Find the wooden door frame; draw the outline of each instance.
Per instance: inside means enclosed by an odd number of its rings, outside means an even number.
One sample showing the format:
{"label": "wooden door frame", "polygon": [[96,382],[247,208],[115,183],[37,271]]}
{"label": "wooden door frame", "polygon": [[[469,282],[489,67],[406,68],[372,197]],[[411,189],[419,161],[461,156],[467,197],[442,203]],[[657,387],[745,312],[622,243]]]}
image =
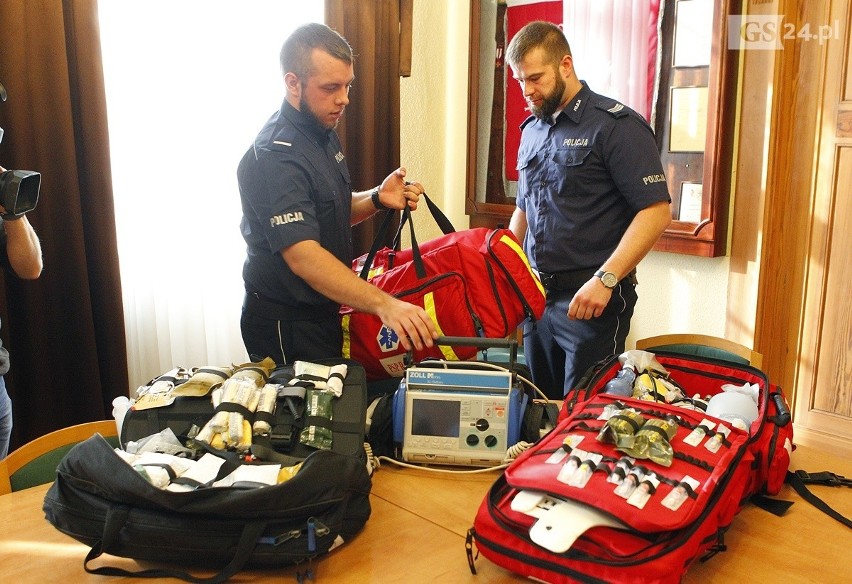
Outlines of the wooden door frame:
{"label": "wooden door frame", "polygon": [[[819,240],[814,221],[817,206],[816,175],[827,61],[825,44],[784,40],[784,49],[772,52],[745,51],[743,56],[741,110],[732,233],[727,335],[734,340],[748,342],[750,321],[746,315],[754,313],[752,346],[764,355],[764,369],[772,381],[783,388],[794,414],[796,442],[843,450],[852,456],[852,448],[846,440],[801,424],[807,416],[815,372],[813,367],[818,353],[818,331],[804,330],[806,311],[818,309],[827,249],[811,243]],[[807,3],[803,8],[793,1],[781,1],[751,8],[767,14],[783,14],[798,29],[805,23],[829,22],[831,5],[827,0]]]}

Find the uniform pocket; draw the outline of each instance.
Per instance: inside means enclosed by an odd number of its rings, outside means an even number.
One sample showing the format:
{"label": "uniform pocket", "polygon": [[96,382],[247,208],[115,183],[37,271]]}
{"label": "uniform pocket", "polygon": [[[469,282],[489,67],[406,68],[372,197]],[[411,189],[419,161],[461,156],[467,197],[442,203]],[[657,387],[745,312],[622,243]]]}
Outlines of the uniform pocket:
{"label": "uniform pocket", "polygon": [[582,165],[587,158],[591,151],[591,148],[585,147],[583,148],[576,148],[557,150],[553,155],[554,162],[563,166],[577,166]]}

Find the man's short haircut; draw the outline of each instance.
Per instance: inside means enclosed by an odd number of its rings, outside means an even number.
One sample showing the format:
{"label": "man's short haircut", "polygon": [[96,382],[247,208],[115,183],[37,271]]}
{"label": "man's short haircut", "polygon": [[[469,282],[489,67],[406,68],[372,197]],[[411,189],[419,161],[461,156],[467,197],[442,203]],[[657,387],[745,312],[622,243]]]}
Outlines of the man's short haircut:
{"label": "man's short haircut", "polygon": [[280,60],[282,75],[291,72],[304,81],[311,75],[311,54],[314,49],[321,49],[333,57],[351,65],[354,60],[352,49],[348,42],[338,33],[323,23],[309,23],[296,28],[283,44],[280,54]]}
{"label": "man's short haircut", "polygon": [[511,40],[506,50],[506,59],[509,64],[516,67],[529,52],[539,47],[543,48],[550,64],[558,65],[564,55],[571,55],[570,46],[562,30],[556,25],[550,22],[542,21],[532,21],[519,30]]}

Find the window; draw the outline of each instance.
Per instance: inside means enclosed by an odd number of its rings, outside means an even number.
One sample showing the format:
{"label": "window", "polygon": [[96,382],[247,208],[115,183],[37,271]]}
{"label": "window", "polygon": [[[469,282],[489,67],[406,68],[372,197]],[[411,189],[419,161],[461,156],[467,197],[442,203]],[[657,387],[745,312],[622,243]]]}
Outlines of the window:
{"label": "window", "polygon": [[119,257],[124,303],[130,383],[139,384],[175,366],[220,365],[247,359],[238,326],[243,293],[241,269],[246,247],[238,230],[241,213],[236,178],[236,165],[266,119],[280,106],[285,94],[277,56],[284,39],[300,23],[324,20],[323,0],[254,0],[248,3],[225,0],[144,0],[98,0],[108,116]]}

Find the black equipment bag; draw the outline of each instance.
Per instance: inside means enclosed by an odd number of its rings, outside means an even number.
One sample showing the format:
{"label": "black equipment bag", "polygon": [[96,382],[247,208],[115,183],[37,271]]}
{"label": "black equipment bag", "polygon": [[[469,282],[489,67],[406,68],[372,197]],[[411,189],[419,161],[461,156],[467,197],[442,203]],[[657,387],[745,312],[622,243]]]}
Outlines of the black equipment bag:
{"label": "black equipment bag", "polygon": [[[369,494],[372,482],[361,458],[326,450],[315,451],[305,458],[299,471],[288,481],[272,486],[244,488],[239,486],[202,488],[187,492],[174,492],[154,487],[117,454],[99,434],[74,447],[59,464],[56,480],[46,494],[43,507],[47,520],[64,533],[92,547],[84,562],[85,571],[95,574],[157,578],[172,577],[191,582],[217,583],[225,581],[246,566],[281,567],[309,560],[352,538],[364,525],[370,515]],[[120,568],[107,566],[93,567],[89,564],[102,554],[179,564],[179,569],[154,568],[132,573]],[[187,566],[222,570],[211,577],[196,577],[182,570]]]}
{"label": "black equipment bag", "polygon": [[[341,396],[333,400],[332,418],[329,426],[333,433],[332,451],[364,458],[365,426],[367,392],[366,375],[363,367],[355,361],[343,359],[317,361],[325,365],[347,364],[347,371]],[[123,448],[127,447],[128,442],[137,441],[170,427],[184,444],[193,427],[200,428],[215,414],[209,395],[201,397],[179,396],[171,405],[138,411],[131,409],[123,420],[120,439]],[[328,422],[312,420],[305,414],[305,403],[303,399],[279,397],[271,423],[273,430],[270,437],[254,437],[252,451],[259,459],[291,464],[313,452],[314,448],[299,442],[299,432],[309,423],[323,424]],[[269,377],[268,382],[286,384],[293,375],[293,365],[276,368]]]}

